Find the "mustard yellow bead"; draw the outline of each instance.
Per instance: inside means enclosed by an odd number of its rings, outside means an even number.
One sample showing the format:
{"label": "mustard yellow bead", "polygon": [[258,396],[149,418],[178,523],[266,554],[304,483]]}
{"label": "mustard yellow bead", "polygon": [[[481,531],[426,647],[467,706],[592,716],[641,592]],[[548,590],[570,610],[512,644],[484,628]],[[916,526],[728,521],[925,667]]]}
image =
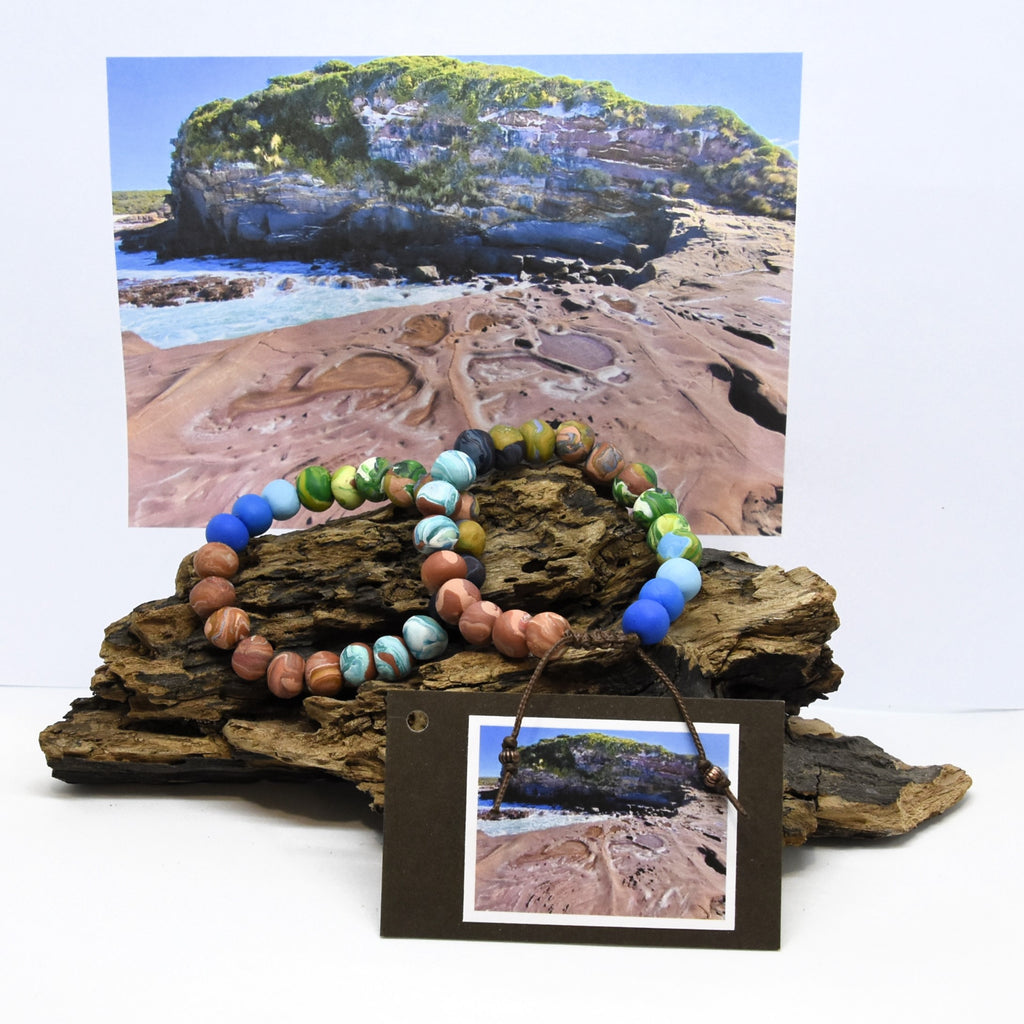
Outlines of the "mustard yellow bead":
{"label": "mustard yellow bead", "polygon": [[468,554],[480,558],[485,550],[486,536],[484,529],[474,520],[467,519],[457,523],[459,536],[454,549],[461,554]]}

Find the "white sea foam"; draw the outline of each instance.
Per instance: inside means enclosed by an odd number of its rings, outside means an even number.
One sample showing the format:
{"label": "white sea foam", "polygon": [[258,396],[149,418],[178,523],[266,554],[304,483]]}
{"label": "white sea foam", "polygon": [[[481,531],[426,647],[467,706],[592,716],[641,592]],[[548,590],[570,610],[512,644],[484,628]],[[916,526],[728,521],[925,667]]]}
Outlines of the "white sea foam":
{"label": "white sea foam", "polygon": [[[477,821],[478,830],[489,836],[499,836],[519,834],[526,832],[566,825],[598,822],[615,816],[611,814],[562,811],[556,808],[514,804],[502,804],[504,811],[527,811],[524,817],[511,817],[494,820],[482,818]],[[491,803],[480,802],[479,810],[490,810]]]}

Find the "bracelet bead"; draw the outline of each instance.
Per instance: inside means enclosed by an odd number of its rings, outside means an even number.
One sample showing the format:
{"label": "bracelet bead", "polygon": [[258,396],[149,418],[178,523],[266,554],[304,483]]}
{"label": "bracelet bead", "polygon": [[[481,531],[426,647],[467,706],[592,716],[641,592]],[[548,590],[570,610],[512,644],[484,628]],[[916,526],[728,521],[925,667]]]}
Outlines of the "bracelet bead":
{"label": "bracelet bead", "polygon": [[421,563],[420,578],[429,595],[435,594],[442,584],[453,578],[467,578],[468,568],[465,558],[453,550],[447,549],[433,552]]}
{"label": "bracelet bead", "polygon": [[525,625],[525,637],[528,650],[530,654],[538,658],[544,655],[563,637],[570,627],[568,620],[556,613],[545,610],[530,618]]}
{"label": "bracelet bead", "polygon": [[613,498],[621,505],[625,507],[633,507],[638,497],[646,490],[657,487],[657,477],[653,468],[644,463],[634,462],[625,465],[613,482],[612,487]]}
{"label": "bracelet bead", "polygon": [[246,494],[237,499],[232,508],[232,514],[241,519],[246,526],[251,537],[259,535],[267,531],[273,523],[273,513],[269,503],[262,495],[252,494]]}
{"label": "bracelet bead", "polygon": [[202,618],[206,618],[217,610],[234,604],[236,599],[235,587],[229,580],[223,577],[210,575],[201,579],[189,591],[188,602],[195,613]]}
{"label": "bracelet bead", "polygon": [[622,627],[625,633],[637,633],[644,644],[654,644],[660,642],[666,636],[671,623],[669,615],[664,606],[656,601],[644,598],[634,601],[623,614]]}
{"label": "bracelet bead", "polygon": [[455,578],[447,581],[440,587],[434,596],[434,605],[438,616],[441,620],[450,625],[456,625],[464,612],[469,606],[482,600],[479,588],[468,580]]}
{"label": "bracelet bead", "polygon": [[193,566],[197,575],[201,578],[209,576],[221,577],[228,579],[236,574],[239,568],[239,562],[238,553],[232,548],[221,542],[208,542],[200,547],[196,552],[193,558]]}
{"label": "bracelet bead", "polygon": [[390,466],[383,479],[383,488],[385,495],[395,506],[403,508],[413,507],[416,484],[426,475],[426,468],[416,460],[407,459],[396,463]]}
{"label": "bracelet bead", "polygon": [[229,513],[218,513],[208,522],[205,533],[207,542],[218,542],[226,544],[237,552],[243,551],[248,545],[250,539],[249,530],[245,523],[238,517]]}
{"label": "bracelet bead", "polygon": [[439,515],[453,517],[459,502],[459,491],[451,484],[445,480],[437,479],[432,479],[415,493],[415,507],[422,516]]}
{"label": "bracelet bead", "polygon": [[266,485],[261,494],[271,507],[273,518],[277,521],[285,521],[295,516],[299,511],[301,504],[295,486],[285,479],[276,479]]}
{"label": "bracelet bead", "polygon": [[584,464],[583,469],[584,475],[593,482],[597,484],[609,484],[618,476],[625,464],[625,460],[620,450],[609,442],[599,442],[593,447]]}
{"label": "bracelet bead", "polygon": [[465,608],[458,621],[458,629],[465,640],[475,646],[482,646],[491,642],[492,634],[495,623],[502,613],[501,609],[492,601],[482,600],[474,603]]}
{"label": "bracelet bead", "polygon": [[519,428],[525,443],[525,460],[534,464],[543,464],[553,458],[555,449],[555,431],[548,423],[539,419],[533,419],[522,424]]}
{"label": "bracelet bead", "polygon": [[255,682],[265,677],[268,666],[274,655],[273,647],[266,638],[257,633],[241,639],[232,653],[231,664],[233,671],[241,678],[247,681]]}
{"label": "bracelet bead", "polygon": [[472,459],[465,452],[452,449],[440,453],[430,468],[430,476],[436,480],[445,480],[460,492],[467,490],[476,481],[476,467]]}
{"label": "bracelet bead", "polygon": [[488,432],[480,429],[471,428],[462,431],[456,438],[453,448],[466,454],[474,464],[476,476],[480,477],[490,472],[494,468],[496,459],[496,447],[494,441]]}
{"label": "bracelet bead", "polygon": [[486,544],[486,534],[482,526],[474,520],[466,519],[457,523],[459,538],[455,546],[457,552],[471,555],[479,559],[483,555]]}
{"label": "bracelet bead", "polygon": [[685,600],[681,590],[670,580],[656,577],[644,584],[639,593],[639,598],[654,600],[661,604],[666,610],[671,622],[681,615],[685,605]]}
{"label": "bracelet bead", "polygon": [[319,512],[327,510],[334,502],[334,496],[331,487],[331,474],[324,466],[312,466],[304,469],[298,475],[296,482],[296,489],[301,505],[313,512]]}
{"label": "bracelet bead", "polygon": [[389,467],[388,461],[382,457],[372,457],[363,461],[356,469],[354,480],[357,491],[367,500],[375,502],[383,501],[385,497],[383,489],[383,479]]}
{"label": "bracelet bead", "polygon": [[455,522],[446,516],[432,515],[419,521],[414,528],[413,537],[415,547],[422,553],[455,548],[459,538],[458,528]]}
{"label": "bracelet bead", "polygon": [[378,677],[386,681],[394,681],[404,678],[412,671],[412,659],[408,649],[401,638],[393,635],[386,635],[377,639],[373,646],[373,658]]}
{"label": "bracelet bead", "polygon": [[678,512],[678,504],[673,494],[664,488],[653,487],[642,492],[637,498],[632,506],[634,521],[644,528],[649,528],[661,515]]}
{"label": "bracelet bead", "polygon": [[305,660],[304,675],[305,686],[311,694],[322,696],[334,696],[341,690],[343,683],[339,655],[329,651],[316,651]]}
{"label": "bracelet bead", "polygon": [[276,653],[267,666],[266,677],[268,688],[273,695],[283,699],[293,698],[301,694],[305,683],[305,660],[293,650]]}
{"label": "bracelet bead", "polygon": [[245,637],[250,634],[250,619],[245,611],[232,604],[214,610],[206,620],[204,627],[205,637],[215,646],[224,650],[232,650]]}
{"label": "bracelet bead", "polygon": [[330,487],[333,498],[342,508],[351,511],[361,506],[366,499],[359,491],[355,483],[356,467],[352,465],[343,465],[332,473]]}
{"label": "bracelet bead", "polygon": [[448,647],[448,634],[436,619],[426,615],[413,615],[402,626],[402,637],[412,657],[418,661],[432,660],[440,656]]}
{"label": "bracelet bead", "polygon": [[666,578],[673,582],[681,591],[686,602],[691,601],[699,592],[702,585],[701,573],[694,561],[677,557],[673,557],[662,562],[656,573],[656,578]]}
{"label": "bracelet bead", "polygon": [[508,424],[500,424],[491,428],[489,433],[495,446],[495,463],[498,468],[505,469],[510,469],[522,463],[526,457],[526,442],[521,430]]}
{"label": "bracelet bead", "polygon": [[352,686],[358,686],[377,677],[377,672],[372,647],[362,642],[356,642],[345,646],[340,655],[340,663],[344,680]]}
{"label": "bracelet bead", "polygon": [[506,610],[497,618],[492,631],[492,643],[500,652],[508,657],[519,659],[524,658],[529,654],[529,650],[526,638],[526,628],[531,616],[526,611],[519,609]]}
{"label": "bracelet bead", "polygon": [[596,441],[595,433],[589,425],[577,420],[571,420],[560,423],[555,435],[555,454],[563,462],[569,465],[575,465],[585,462]]}

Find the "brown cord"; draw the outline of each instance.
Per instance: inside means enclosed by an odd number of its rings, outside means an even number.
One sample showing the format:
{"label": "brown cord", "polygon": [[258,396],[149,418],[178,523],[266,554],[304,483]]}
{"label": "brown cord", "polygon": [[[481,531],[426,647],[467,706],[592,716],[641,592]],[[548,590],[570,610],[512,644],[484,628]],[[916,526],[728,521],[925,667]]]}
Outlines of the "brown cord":
{"label": "brown cord", "polygon": [[747,813],[731,791],[729,779],[723,770],[709,761],[697,730],[687,710],[683,696],[674,683],[641,645],[639,636],[635,633],[625,634],[612,631],[577,632],[569,629],[542,657],[531,675],[518,706],[512,733],[504,738],[499,758],[502,768],[498,792],[487,818],[499,819],[502,804],[512,777],[518,772],[519,762],[518,737],[529,700],[547,665],[557,653],[570,646],[586,649],[605,647],[634,648],[637,654],[651,669],[673,697],[687,726],[698,753],[698,765],[705,788],[725,796],[740,814]]}

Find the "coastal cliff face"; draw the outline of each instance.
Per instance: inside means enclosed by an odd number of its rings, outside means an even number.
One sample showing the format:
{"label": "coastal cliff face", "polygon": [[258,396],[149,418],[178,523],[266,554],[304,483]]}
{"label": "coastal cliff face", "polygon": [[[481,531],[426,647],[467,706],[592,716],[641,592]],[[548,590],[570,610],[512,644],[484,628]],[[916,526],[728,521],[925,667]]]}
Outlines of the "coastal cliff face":
{"label": "coastal cliff face", "polygon": [[561,736],[542,740],[521,750],[519,771],[510,782],[507,794],[508,801],[571,808],[624,811],[635,807],[670,811],[688,802],[699,783],[696,757],[672,753],[662,747],[594,733],[573,736]]}
{"label": "coastal cliff face", "polygon": [[512,272],[522,269],[522,257],[539,250],[579,258],[593,264],[621,261],[634,268],[663,253],[676,232],[678,200],[687,197],[750,213],[792,219],[795,213],[795,162],[787,152],[774,146],[721,107],[651,106],[618,94],[608,83],[583,83],[501,66],[463,63],[449,58],[387,58],[355,67],[332,61],[312,71],[271,80],[267,89],[237,101],[217,100],[192,112],[177,136],[171,179],[175,220],[159,243],[171,254],[209,253],[337,258],[355,265],[382,257],[409,266],[431,262],[447,272]]}

